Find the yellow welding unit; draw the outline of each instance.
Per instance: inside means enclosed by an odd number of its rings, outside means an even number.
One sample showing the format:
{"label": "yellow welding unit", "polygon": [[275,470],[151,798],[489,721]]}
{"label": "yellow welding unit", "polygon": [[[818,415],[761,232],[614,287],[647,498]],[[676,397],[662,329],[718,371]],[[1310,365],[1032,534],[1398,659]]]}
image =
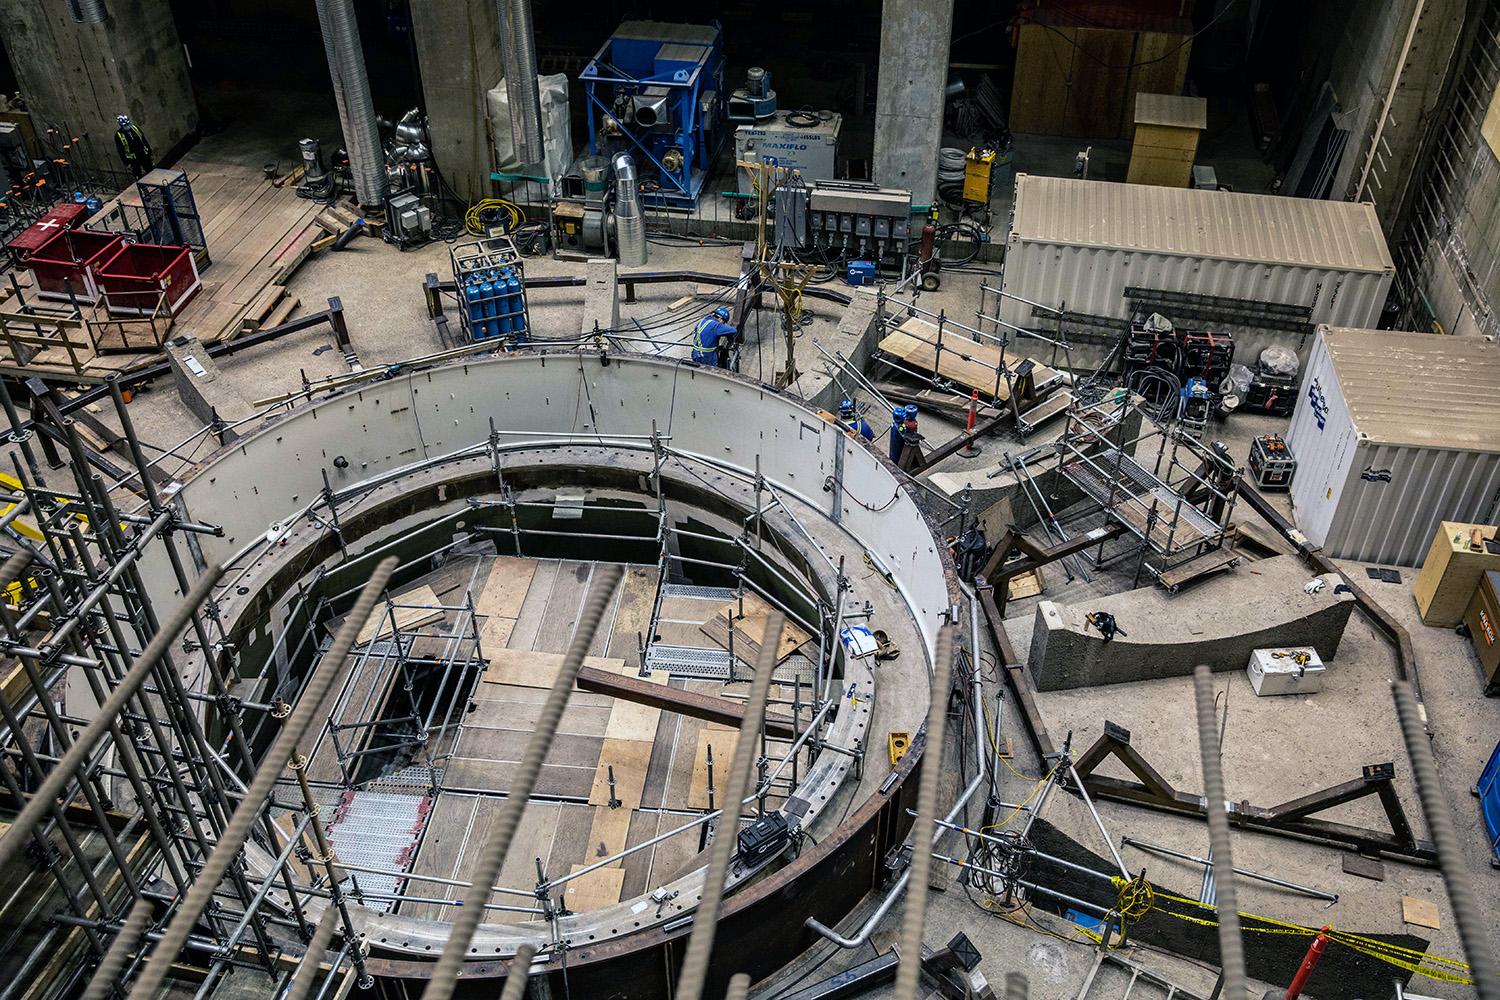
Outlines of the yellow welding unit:
{"label": "yellow welding unit", "polygon": [[996,152],[991,149],[983,149],[971,148],[966,156],[964,176],[963,199],[971,202],[988,203],[990,197],[992,173],[996,159]]}

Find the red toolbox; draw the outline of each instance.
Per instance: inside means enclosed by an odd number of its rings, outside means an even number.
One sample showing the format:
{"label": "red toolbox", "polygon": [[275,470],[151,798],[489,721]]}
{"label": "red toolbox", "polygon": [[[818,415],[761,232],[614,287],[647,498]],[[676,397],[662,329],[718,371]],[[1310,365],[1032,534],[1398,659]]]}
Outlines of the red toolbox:
{"label": "red toolbox", "polygon": [[10,253],[12,261],[19,265],[64,229],[72,229],[81,225],[89,212],[84,204],[64,202],[55,206],[44,216],[6,244],[6,248]]}
{"label": "red toolbox", "polygon": [[40,248],[32,253],[24,265],[32,272],[37,293],[42,297],[68,301],[70,290],[73,300],[92,304],[98,300],[99,292],[96,273],[99,267],[111,258],[123,243],[120,234],[78,229],[65,229],[58,232]]}
{"label": "red toolbox", "polygon": [[166,296],[166,310],[176,316],[200,288],[199,276],[191,248],[156,244],[124,244],[96,272],[97,281],[110,315],[149,315],[157,309],[163,292]]}

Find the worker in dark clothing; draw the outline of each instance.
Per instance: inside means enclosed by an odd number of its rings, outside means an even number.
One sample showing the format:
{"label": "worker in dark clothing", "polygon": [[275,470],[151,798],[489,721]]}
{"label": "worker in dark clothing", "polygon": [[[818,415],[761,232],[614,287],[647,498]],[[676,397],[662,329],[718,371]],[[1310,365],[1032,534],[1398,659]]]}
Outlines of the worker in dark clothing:
{"label": "worker in dark clothing", "polygon": [[727,308],[721,307],[697,323],[694,329],[692,360],[701,364],[710,364],[720,368],[729,368],[731,351],[736,335],[736,329],[728,323],[729,315]]}
{"label": "worker in dark clothing", "polygon": [[155,165],[152,149],[143,132],[126,114],[117,115],[118,128],[115,137],[117,150],[126,167],[137,180],[153,169]]}

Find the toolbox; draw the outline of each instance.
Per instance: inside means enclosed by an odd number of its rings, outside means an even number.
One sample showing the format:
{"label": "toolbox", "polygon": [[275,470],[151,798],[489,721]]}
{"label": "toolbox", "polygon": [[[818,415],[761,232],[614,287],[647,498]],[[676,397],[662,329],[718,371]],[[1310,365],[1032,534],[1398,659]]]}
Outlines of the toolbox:
{"label": "toolbox", "polygon": [[1500,571],[1488,570],[1482,576],[1465,612],[1463,621],[1481,666],[1485,682],[1485,695],[1500,695]]}
{"label": "toolbox", "polygon": [[1312,693],[1321,690],[1326,668],[1315,649],[1310,647],[1254,649],[1246,673],[1257,696],[1268,696]]}
{"label": "toolbox", "polygon": [[1256,483],[1263,489],[1288,490],[1293,480],[1297,463],[1294,455],[1280,435],[1272,434],[1253,438],[1249,458],[1249,466]]}

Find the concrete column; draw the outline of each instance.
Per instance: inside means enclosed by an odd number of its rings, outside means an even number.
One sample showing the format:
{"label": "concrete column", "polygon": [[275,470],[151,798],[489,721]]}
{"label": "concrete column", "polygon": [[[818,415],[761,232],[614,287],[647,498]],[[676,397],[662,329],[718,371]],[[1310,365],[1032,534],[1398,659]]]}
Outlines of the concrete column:
{"label": "concrete column", "polygon": [[107,0],[108,16],[104,24],[75,24],[69,17],[66,3],[31,0],[0,0],[1,37],[40,136],[49,125],[73,136],[88,136],[78,156],[87,166],[125,170],[114,149],[115,115],[128,113],[144,131],[158,158],[198,128],[198,110],[183,50],[168,0]]}
{"label": "concrete column", "polygon": [[954,0],[885,0],[883,6],[875,124],[873,173],[875,181],[883,186],[910,189],[915,207],[926,207],[935,198],[938,150],[940,146]]}
{"label": "concrete column", "polygon": [[434,153],[440,170],[459,194],[471,200],[487,196],[491,189],[489,180],[493,159],[485,94],[503,78],[498,17],[494,0],[423,0],[410,6]]}

